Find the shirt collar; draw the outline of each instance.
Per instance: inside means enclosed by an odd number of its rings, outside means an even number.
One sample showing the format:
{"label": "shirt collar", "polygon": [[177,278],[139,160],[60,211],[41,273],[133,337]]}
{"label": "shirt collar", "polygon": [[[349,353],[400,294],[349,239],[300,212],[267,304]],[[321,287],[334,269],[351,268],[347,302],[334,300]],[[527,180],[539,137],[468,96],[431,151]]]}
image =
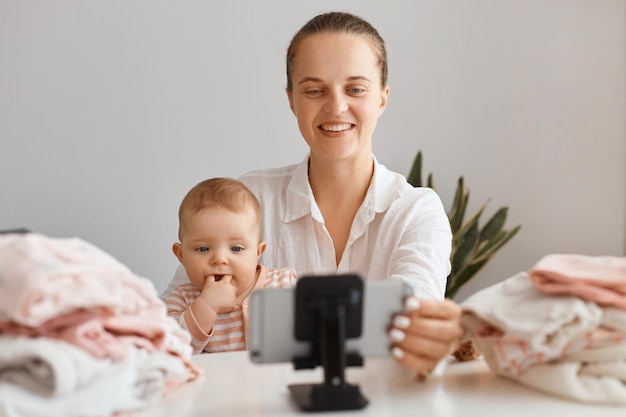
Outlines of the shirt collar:
{"label": "shirt collar", "polygon": [[[308,169],[309,153],[306,158],[296,167],[286,190],[286,209],[284,219],[285,223],[293,221],[310,213],[315,220],[323,223],[323,218],[314,198],[308,179]],[[378,162],[375,156],[373,156],[374,164],[374,175],[360,211],[364,211],[365,217],[373,217],[377,213],[386,211],[394,200],[400,197],[402,186],[396,180],[395,175],[384,166]]]}
{"label": "shirt collar", "polygon": [[286,190],[286,204],[284,222],[288,223],[304,216],[310,213],[317,213],[321,222],[321,214],[313,197],[313,193],[308,180],[308,169],[309,153],[295,169]]}
{"label": "shirt collar", "polygon": [[368,195],[372,194],[373,198],[375,199],[374,203],[375,211],[378,213],[385,212],[395,200],[401,196],[403,189],[406,185],[406,180],[402,181],[398,181],[399,174],[390,171],[383,165],[378,162],[374,156],[374,177],[372,183],[373,184],[368,191]]}

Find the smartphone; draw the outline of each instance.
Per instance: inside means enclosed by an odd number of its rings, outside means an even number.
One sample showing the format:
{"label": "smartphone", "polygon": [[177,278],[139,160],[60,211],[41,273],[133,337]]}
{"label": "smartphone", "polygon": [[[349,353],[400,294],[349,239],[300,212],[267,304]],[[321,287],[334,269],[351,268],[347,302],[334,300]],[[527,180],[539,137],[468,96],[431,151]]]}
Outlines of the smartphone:
{"label": "smartphone", "polygon": [[[255,291],[251,296],[249,304],[248,334],[249,340],[249,352],[252,362],[261,363],[291,362],[294,358],[308,355],[310,351],[310,342],[296,341],[294,325],[295,317],[295,288],[267,288]],[[360,337],[346,340],[346,352],[358,352],[363,357],[377,357],[389,355],[390,342],[387,333],[393,315],[403,310],[403,299],[410,294],[408,285],[401,280],[390,279],[364,281],[362,332]]]}

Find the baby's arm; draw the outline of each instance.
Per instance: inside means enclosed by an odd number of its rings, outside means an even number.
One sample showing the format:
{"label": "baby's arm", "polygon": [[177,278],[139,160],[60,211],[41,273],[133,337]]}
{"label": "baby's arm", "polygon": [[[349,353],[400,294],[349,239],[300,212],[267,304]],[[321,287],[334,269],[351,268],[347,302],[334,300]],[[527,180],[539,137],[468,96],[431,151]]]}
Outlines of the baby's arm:
{"label": "baby's arm", "polygon": [[209,341],[213,333],[213,327],[219,314],[230,312],[235,307],[236,299],[236,288],[231,284],[232,276],[225,276],[218,280],[211,276],[206,280],[201,292],[192,284],[181,285],[170,292],[166,299],[166,304],[168,308],[168,315],[176,319],[181,326],[191,334],[194,353],[201,353]]}
{"label": "baby's arm", "polygon": [[217,318],[217,314],[211,309],[207,307],[199,297],[201,292],[190,283],[181,285],[172,289],[168,294],[165,300],[168,315],[176,320],[182,328],[186,329],[190,333],[192,340],[191,344],[193,349],[193,353],[201,353],[204,349],[212,335],[213,324]]}

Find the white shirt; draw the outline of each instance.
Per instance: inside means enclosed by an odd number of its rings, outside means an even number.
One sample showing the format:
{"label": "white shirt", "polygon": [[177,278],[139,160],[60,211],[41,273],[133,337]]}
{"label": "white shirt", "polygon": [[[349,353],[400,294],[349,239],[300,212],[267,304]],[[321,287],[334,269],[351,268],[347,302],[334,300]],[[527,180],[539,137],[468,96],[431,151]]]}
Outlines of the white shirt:
{"label": "white shirt", "polygon": [[[259,198],[263,213],[262,235],[268,244],[260,262],[269,267],[293,267],[299,277],[310,275],[356,273],[367,279],[377,279],[400,278],[407,282],[418,297],[443,299],[450,268],[450,257],[452,237],[449,221],[439,196],[431,188],[412,187],[402,175],[389,170],[374,159],[374,176],[363,202],[356,214],[343,255],[337,266],[333,242],[324,224],[324,218],[314,198],[308,179],[308,155],[301,164],[247,173],[239,179]],[[179,267],[165,294],[172,288],[187,280],[184,269]]]}

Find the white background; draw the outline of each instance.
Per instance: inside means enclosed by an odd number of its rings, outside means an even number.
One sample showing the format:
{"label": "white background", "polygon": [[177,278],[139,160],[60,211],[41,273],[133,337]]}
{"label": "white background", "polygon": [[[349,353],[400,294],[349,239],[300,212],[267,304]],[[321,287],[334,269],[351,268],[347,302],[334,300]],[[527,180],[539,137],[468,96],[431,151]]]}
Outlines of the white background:
{"label": "white background", "polygon": [[70,0],[38,1],[0,0],[0,229],[23,227],[56,237],[80,236],[110,253],[140,275],[151,278],[159,290],[165,288],[177,264],[170,245],[176,240],[178,204],[191,185],[210,176],[238,176],[246,171],[300,162],[307,152],[285,98],[284,55],[290,38],[305,21],[322,11],[341,10],[359,14],[376,26],[387,42],[390,70],[391,101],[376,130],[374,148],[379,162],[407,175],[417,150],[425,152],[425,174],[431,171],[445,206],[449,208],[458,176],[464,176],[469,187],[472,212],[489,199],[485,219],[501,206],[509,206],[508,228],[521,224],[521,231],[456,299],[463,299],[468,293],[527,269],[547,253],[579,253],[591,255],[623,255],[625,238],[626,164],[626,8],[624,0],[425,0],[373,2],[356,1],[258,1]]}

